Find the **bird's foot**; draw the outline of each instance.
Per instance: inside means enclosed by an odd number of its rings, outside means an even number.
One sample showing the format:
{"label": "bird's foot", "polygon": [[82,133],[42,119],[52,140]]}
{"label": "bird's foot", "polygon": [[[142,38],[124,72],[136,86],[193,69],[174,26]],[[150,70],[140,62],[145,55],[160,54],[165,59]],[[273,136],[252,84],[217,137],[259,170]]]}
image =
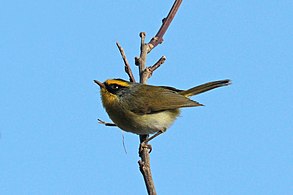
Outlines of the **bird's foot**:
{"label": "bird's foot", "polygon": [[152,146],[149,144],[148,143],[149,140],[146,140],[142,142],[141,141],[139,149],[139,153],[141,153],[145,148],[149,150],[149,152],[150,154],[152,150]]}

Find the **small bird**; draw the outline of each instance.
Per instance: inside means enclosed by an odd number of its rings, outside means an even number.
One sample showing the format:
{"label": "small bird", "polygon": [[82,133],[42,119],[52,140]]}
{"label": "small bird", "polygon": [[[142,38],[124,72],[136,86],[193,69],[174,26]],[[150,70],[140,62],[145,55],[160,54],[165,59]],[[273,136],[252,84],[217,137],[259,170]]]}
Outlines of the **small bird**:
{"label": "small bird", "polygon": [[104,107],[109,116],[116,126],[125,131],[140,135],[153,134],[159,135],[161,133],[165,132],[180,114],[180,108],[202,106],[204,105],[187,98],[210,90],[216,88],[228,85],[231,83],[229,79],[210,82],[185,90],[181,90],[167,86],[156,86],[138,83],[129,82],[122,79],[109,79],[102,83],[96,80],[93,81],[100,86],[101,99]]}

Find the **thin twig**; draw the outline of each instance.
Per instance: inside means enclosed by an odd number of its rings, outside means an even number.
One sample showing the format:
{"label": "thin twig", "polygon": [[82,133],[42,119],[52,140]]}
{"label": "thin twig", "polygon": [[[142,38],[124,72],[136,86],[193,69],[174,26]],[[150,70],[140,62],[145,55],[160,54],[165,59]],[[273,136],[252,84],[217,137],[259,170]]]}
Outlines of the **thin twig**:
{"label": "thin twig", "polygon": [[179,8],[181,3],[182,3],[182,0],[175,0],[175,1],[170,11],[167,16],[167,17],[162,20],[162,24],[159,30],[155,36],[151,40],[148,44],[149,46],[149,52],[159,44],[161,44],[163,41],[163,37],[169,26],[176,14]]}
{"label": "thin twig", "polygon": [[143,77],[150,78],[155,70],[158,68],[165,62],[166,58],[165,56],[162,56],[154,65],[149,67],[144,70],[143,75],[144,73]]}
{"label": "thin twig", "polygon": [[109,123],[102,120],[100,119],[96,119],[98,120],[100,124],[102,124],[106,126],[117,126],[117,125],[113,123]]}
{"label": "thin twig", "polygon": [[128,62],[127,58],[123,49],[119,43],[117,41],[116,44],[119,50],[125,65],[125,72],[128,74],[130,82],[136,82],[134,77],[130,66]]}
{"label": "thin twig", "polygon": [[141,83],[145,84],[147,80],[147,77],[143,76],[143,73],[145,69],[146,65],[146,58],[148,50],[148,44],[145,44],[145,36],[146,36],[145,32],[142,32],[139,34],[141,39],[141,44],[140,48],[141,50],[139,60],[139,67],[140,83]]}
{"label": "thin twig", "polygon": [[149,67],[150,71],[153,72],[158,68],[165,62],[166,58],[166,56],[162,56],[153,66]]}

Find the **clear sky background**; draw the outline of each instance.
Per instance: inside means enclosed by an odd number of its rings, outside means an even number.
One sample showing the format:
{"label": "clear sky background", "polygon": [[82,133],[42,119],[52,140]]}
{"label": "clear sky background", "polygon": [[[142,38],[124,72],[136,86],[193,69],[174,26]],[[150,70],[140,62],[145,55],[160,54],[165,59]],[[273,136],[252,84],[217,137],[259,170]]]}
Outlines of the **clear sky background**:
{"label": "clear sky background", "polygon": [[[171,0],[110,1],[76,0],[29,1],[3,0],[0,7],[0,94],[0,194],[146,194],[143,180],[138,168],[138,136],[124,132],[127,154],[123,151],[121,130],[114,127],[105,127],[97,123],[97,118],[110,121],[101,104],[98,86],[93,83],[94,79],[103,81],[109,78],[128,78],[125,73],[122,60],[114,42],[118,41],[122,45],[131,64],[139,53],[139,32],[146,31],[148,41],[159,29],[162,18],[166,16],[173,3]],[[167,85],[184,89],[209,81],[229,78],[234,82],[231,86],[218,89],[192,98],[206,105],[205,107],[183,109],[181,116],[167,132],[151,142],[153,146],[151,157],[152,171],[158,194],[269,194],[284,195],[293,194],[293,2],[288,0],[268,1],[251,0],[245,1],[232,0],[214,1],[189,1],[185,0],[166,34],[164,43],[152,51],[146,62],[151,65],[164,54],[168,60],[156,71],[148,83],[156,85]],[[133,65],[133,71],[137,76],[137,69]]]}

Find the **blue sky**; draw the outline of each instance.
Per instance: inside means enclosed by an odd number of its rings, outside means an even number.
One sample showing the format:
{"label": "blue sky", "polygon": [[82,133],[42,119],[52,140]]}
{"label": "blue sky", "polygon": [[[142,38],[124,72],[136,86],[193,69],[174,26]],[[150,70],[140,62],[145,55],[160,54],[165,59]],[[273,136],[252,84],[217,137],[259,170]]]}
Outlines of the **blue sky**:
{"label": "blue sky", "polygon": [[[29,1],[3,0],[0,9],[0,80],[1,86],[0,105],[1,109],[0,125],[0,194],[146,194],[145,187],[137,163],[138,136],[128,133],[123,133],[128,154],[124,153],[122,142],[122,132],[117,128],[105,127],[97,123],[97,118],[110,121],[102,107],[98,87],[93,83],[94,79],[103,81],[109,78],[127,78],[120,55],[115,44],[117,40],[122,45],[131,64],[139,53],[139,32],[146,31],[148,40],[157,32],[162,20],[167,14],[174,1],[80,1],[76,0],[42,1]],[[167,85],[184,89],[213,80],[230,78],[233,82],[231,86],[215,90],[192,98],[206,105],[205,107],[183,109],[181,115],[172,127],[164,134],[152,141],[153,149],[151,156],[152,170],[158,194],[292,194],[293,190],[293,108],[292,104],[293,94],[292,86],[293,80],[293,2],[288,0],[272,1],[206,1],[184,1],[165,36],[165,42],[152,51],[147,60],[149,66],[163,55],[167,57],[166,61],[154,74],[148,82],[155,85]],[[133,71],[137,76],[137,69],[133,65]]]}

